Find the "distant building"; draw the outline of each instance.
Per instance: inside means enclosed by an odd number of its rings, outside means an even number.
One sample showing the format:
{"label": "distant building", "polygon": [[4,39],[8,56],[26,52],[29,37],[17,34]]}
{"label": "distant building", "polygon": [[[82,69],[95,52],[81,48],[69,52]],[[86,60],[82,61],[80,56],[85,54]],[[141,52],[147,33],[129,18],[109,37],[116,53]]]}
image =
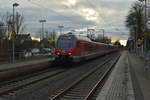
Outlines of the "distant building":
{"label": "distant building", "polygon": [[17,43],[22,44],[26,41],[31,41],[32,39],[31,40],[31,35],[29,34],[17,34],[17,36],[16,34],[14,38],[16,43],[19,44]]}
{"label": "distant building", "polygon": [[36,48],[40,48],[40,42],[36,40],[31,40],[29,41],[25,41],[22,45],[24,49],[29,49]]}
{"label": "distant building", "polygon": [[17,36],[16,34],[14,38],[15,42],[15,45],[16,51],[23,51],[27,49],[29,49],[30,43],[27,44],[29,45],[25,45],[26,42],[32,41],[31,36],[30,34],[17,34]]}

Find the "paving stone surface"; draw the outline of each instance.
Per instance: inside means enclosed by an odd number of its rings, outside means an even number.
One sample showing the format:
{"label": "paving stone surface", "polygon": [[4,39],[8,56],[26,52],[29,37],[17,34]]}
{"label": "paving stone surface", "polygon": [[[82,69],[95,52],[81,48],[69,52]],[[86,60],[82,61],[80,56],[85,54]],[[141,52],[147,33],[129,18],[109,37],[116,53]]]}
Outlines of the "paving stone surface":
{"label": "paving stone surface", "polygon": [[119,60],[111,74],[109,78],[104,86],[102,90],[98,96],[96,100],[135,100],[133,88],[131,78],[129,64],[129,62],[127,54],[128,54],[126,50],[125,52],[123,52]]}
{"label": "paving stone surface", "polygon": [[[136,100],[150,100],[150,70],[148,70],[145,64],[143,59],[142,59],[138,56],[134,54],[128,53],[129,60],[132,72],[131,74],[133,74],[132,76],[132,80],[134,84],[133,83],[135,94]],[[150,66],[149,67],[150,69]]]}

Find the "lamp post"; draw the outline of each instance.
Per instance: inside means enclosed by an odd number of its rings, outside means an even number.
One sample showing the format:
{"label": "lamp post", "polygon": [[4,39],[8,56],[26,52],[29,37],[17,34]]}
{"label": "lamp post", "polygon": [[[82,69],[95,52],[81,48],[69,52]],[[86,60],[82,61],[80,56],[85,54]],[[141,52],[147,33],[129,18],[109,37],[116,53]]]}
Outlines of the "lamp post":
{"label": "lamp post", "polygon": [[133,19],[136,24],[134,26],[133,24],[134,36],[134,43],[135,53],[137,53],[137,28],[138,30],[137,20],[138,19],[134,18]]}
{"label": "lamp post", "polygon": [[15,16],[14,15],[15,11],[15,7],[19,6],[19,4],[18,3],[14,3],[13,6],[13,22],[12,26],[13,24],[12,36],[13,34],[12,39],[12,47],[13,51],[12,49],[13,56],[12,54],[13,58],[13,64],[15,60],[15,42],[14,38],[15,32]]}
{"label": "lamp post", "polygon": [[44,40],[44,22],[46,22],[46,20],[39,20],[40,23],[42,23],[42,37]]}
{"label": "lamp post", "polygon": [[146,26],[147,18],[147,0],[143,0],[145,1],[145,24]]}
{"label": "lamp post", "polygon": [[[147,0],[145,0],[145,32],[147,28],[146,24],[147,22]],[[146,54],[147,48],[147,42],[146,44],[147,40],[145,35],[144,38],[144,49]]]}
{"label": "lamp post", "polygon": [[103,33],[103,42],[105,42],[105,38],[104,40],[105,36],[105,30],[103,29],[101,29]]}
{"label": "lamp post", "polygon": [[[135,54],[137,51],[137,47],[136,43],[137,39],[137,26],[136,25],[132,25],[133,34],[134,34],[132,38],[134,39],[134,46],[133,46]],[[136,20],[135,18],[134,20]]]}
{"label": "lamp post", "polygon": [[138,27],[134,26],[134,44],[135,48],[134,46],[135,50],[135,53],[137,53],[137,42],[136,44],[137,40],[137,28]]}
{"label": "lamp post", "polygon": [[[144,10],[145,21],[144,22],[145,26],[144,33],[146,33],[147,28],[146,23],[147,25],[147,0],[138,0],[142,2],[144,1],[145,5],[144,6],[145,10],[144,8],[145,12]],[[146,54],[147,48],[147,39],[146,38],[148,37],[144,36],[144,44],[143,48]]]}
{"label": "lamp post", "polygon": [[60,25],[58,27],[60,30],[60,36],[62,33],[62,28],[64,28],[64,26]]}

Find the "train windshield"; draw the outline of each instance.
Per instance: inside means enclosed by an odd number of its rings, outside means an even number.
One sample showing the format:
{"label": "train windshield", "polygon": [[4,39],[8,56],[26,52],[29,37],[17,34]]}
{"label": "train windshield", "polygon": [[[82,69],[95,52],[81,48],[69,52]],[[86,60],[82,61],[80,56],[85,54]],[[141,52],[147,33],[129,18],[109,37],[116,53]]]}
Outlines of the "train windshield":
{"label": "train windshield", "polygon": [[72,36],[60,36],[57,41],[56,48],[62,49],[66,49],[73,48],[74,44],[74,42],[75,38]]}

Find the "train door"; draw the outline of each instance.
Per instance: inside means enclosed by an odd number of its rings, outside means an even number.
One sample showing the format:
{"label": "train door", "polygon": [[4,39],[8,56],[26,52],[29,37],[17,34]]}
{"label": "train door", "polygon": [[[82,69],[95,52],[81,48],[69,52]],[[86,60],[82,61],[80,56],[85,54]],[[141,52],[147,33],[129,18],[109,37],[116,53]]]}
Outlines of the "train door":
{"label": "train door", "polygon": [[81,52],[81,56],[84,56],[85,54],[85,44],[81,42],[80,45]]}
{"label": "train door", "polygon": [[80,56],[83,56],[84,54],[83,55],[84,51],[84,45],[81,41],[77,41],[76,43],[76,47],[78,50],[78,54],[76,55]]}

